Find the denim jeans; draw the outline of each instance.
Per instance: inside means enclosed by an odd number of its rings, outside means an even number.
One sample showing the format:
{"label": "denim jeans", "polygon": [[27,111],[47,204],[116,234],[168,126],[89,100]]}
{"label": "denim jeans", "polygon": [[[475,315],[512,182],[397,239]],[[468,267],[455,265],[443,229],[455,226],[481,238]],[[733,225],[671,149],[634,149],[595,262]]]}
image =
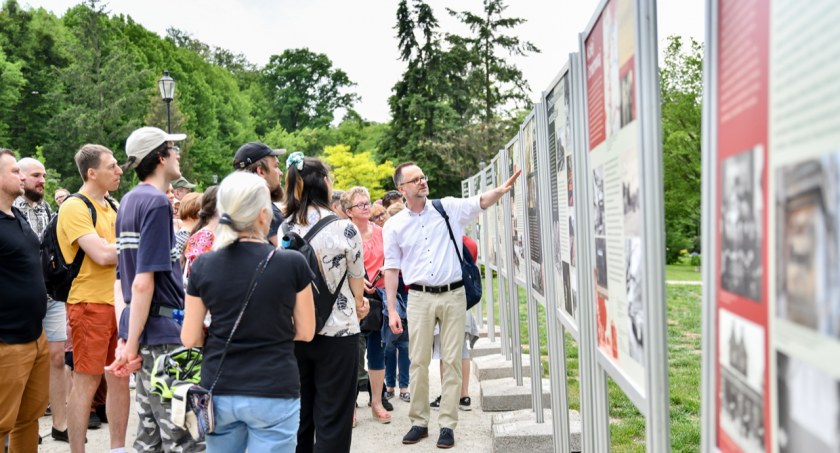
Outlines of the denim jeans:
{"label": "denim jeans", "polygon": [[401,340],[394,343],[389,343],[385,349],[385,383],[386,387],[391,388],[395,387],[397,370],[397,364],[399,367],[399,389],[408,388],[409,384],[409,371],[410,361],[408,349],[408,340]]}
{"label": "denim jeans", "polygon": [[207,452],[245,452],[246,448],[251,452],[294,452],[297,444],[297,435],[300,419],[300,398],[274,398],[228,395],[217,395],[213,397],[216,426],[215,432],[206,436]]}

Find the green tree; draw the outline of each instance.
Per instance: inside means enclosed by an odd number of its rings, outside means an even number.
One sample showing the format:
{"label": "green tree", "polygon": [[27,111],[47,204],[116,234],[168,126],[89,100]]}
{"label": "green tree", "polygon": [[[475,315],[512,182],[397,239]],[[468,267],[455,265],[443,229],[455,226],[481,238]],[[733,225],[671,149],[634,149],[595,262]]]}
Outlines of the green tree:
{"label": "green tree", "polygon": [[369,189],[372,201],[383,196],[386,191],[383,187],[382,181],[392,176],[395,167],[388,161],[377,165],[370,151],[352,154],[348,145],[339,144],[339,145],[325,147],[323,160],[332,168],[332,176],[334,187],[345,190],[355,186],[362,186]]}
{"label": "green tree", "polygon": [[474,107],[478,117],[478,125],[483,137],[479,158],[488,159],[509,140],[510,135],[503,135],[506,131],[504,117],[510,118],[506,112],[530,106],[530,100],[527,95],[529,88],[521,70],[508,59],[512,56],[522,56],[541,52],[533,43],[521,40],[512,31],[527,20],[520,18],[503,17],[506,7],[504,0],[483,0],[483,9],[481,15],[468,11],[457,11],[447,8],[448,14],[457,18],[469,28],[471,35],[464,37],[450,34],[446,38],[462,53],[461,62],[467,69],[467,75],[464,80],[469,96],[476,103]]}
{"label": "green tree", "polygon": [[115,33],[104,9],[98,1],[92,0],[85,4],[76,6],[65,15],[64,21],[75,37],[71,46],[72,63],[58,72],[62,90],[48,97],[67,107],[50,118],[50,127],[63,133],[53,135],[51,142],[44,150],[47,161],[64,176],[60,184],[69,188],[78,187],[81,182],[75,168],[73,154],[83,143],[99,143],[115,151],[121,149],[126,138],[132,130],[140,126],[147,109],[146,104],[151,87],[145,82],[149,77],[148,71],[138,64],[135,54],[127,50],[127,42]]}
{"label": "green tree", "polygon": [[703,46],[692,38],[686,43],[680,36],[670,36],[665,50],[664,64],[660,69],[660,79],[662,119],[665,216],[666,240],[666,261],[670,263],[677,262],[681,249],[700,250],[701,195],[701,139],[703,76]]}
{"label": "green tree", "polygon": [[350,108],[359,98],[357,94],[347,91],[355,85],[343,70],[333,67],[332,61],[324,54],[320,54],[304,49],[287,49],[280,55],[272,55],[268,64],[262,71],[263,83],[269,95],[271,111],[274,119],[288,131],[294,131],[306,127],[325,127],[333,121],[335,111],[341,108]]}
{"label": "green tree", "polygon": [[21,9],[16,0],[7,0],[0,11],[0,47],[5,53],[7,62],[15,64],[25,76],[21,85],[11,80],[0,81],[0,91],[16,88],[19,94],[14,101],[8,98],[3,99],[2,107],[14,110],[14,121],[9,124],[9,138],[6,145],[27,153],[33,152],[36,148],[45,144],[55,132],[49,128],[49,119],[64,106],[51,101],[51,96],[61,88],[55,72],[69,64],[68,54],[64,45],[70,37],[66,29],[58,18],[43,9]]}
{"label": "green tree", "polygon": [[451,76],[460,70],[452,67],[446,53],[443,49],[439,25],[431,7],[421,0],[401,0],[398,6],[396,27],[400,57],[408,65],[400,80],[393,86],[389,104],[392,118],[391,125],[380,144],[379,157],[397,162],[412,160],[422,167],[425,173],[435,178],[435,184],[431,185],[433,192],[445,194],[458,193],[465,164],[455,152],[454,138],[458,136],[463,119],[454,108],[451,93]]}
{"label": "green tree", "polygon": [[1,47],[0,50],[0,145],[9,143],[8,147],[12,147],[11,125],[14,123],[13,116],[15,112],[14,107],[19,100],[20,94],[19,90],[25,84],[25,80],[21,72],[19,65],[8,62]]}

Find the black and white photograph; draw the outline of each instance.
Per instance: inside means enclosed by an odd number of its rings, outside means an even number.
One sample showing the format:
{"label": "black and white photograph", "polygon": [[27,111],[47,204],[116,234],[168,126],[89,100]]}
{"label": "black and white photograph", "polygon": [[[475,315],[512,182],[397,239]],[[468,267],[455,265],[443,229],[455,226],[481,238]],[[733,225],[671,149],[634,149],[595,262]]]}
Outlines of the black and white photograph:
{"label": "black and white photograph", "polygon": [[644,365],[644,337],[643,333],[645,313],[642,295],[642,261],[641,238],[637,237],[625,238],[626,281],[628,322],[628,348],[630,357],[640,364]]}
{"label": "black and white photograph", "polygon": [[564,295],[564,308],[567,313],[571,315],[574,313],[573,308],[571,290],[571,276],[569,263],[564,261],[562,265],[563,295]]}
{"label": "black and white photograph", "polygon": [[779,215],[775,216],[777,244],[777,292],[776,313],[778,317],[808,328],[828,337],[840,338],[840,279],[835,277],[840,260],[840,178],[840,152],[781,167],[776,170],[776,202]]}
{"label": "black and white photograph", "polygon": [[605,236],[605,204],[604,181],[604,170],[603,166],[593,169],[593,184],[594,188],[593,201],[594,233],[597,236]]}
{"label": "black and white photograph", "polygon": [[759,145],[753,148],[727,158],[722,161],[721,220],[721,287],[727,291],[758,302],[762,300],[762,279],[763,275],[762,242],[763,237],[762,224],[764,209],[762,196],[764,183],[762,179],[764,164],[763,147]]}
{"label": "black and white photograph", "polygon": [[641,225],[642,217],[640,201],[639,176],[640,170],[639,166],[638,153],[635,149],[629,149],[623,153],[622,160],[622,190],[624,221],[624,232],[625,236],[641,236]]}
{"label": "black and white photograph", "polygon": [[763,327],[722,308],[719,312],[718,335],[718,353],[720,377],[720,387],[718,415],[720,425],[730,439],[734,442],[746,453],[763,453],[765,449],[765,425],[764,411],[765,397],[764,393],[765,355],[764,345],[765,339],[765,331]]}
{"label": "black and white photograph", "polygon": [[573,210],[568,219],[569,242],[570,262],[571,266],[576,266],[576,255],[575,228],[575,220]]}
{"label": "black and white photograph", "polygon": [[840,453],[840,381],[821,370],[793,356],[789,356],[782,352],[776,352],[777,391],[778,397],[777,406],[779,426],[774,437],[777,441],[780,453],[820,452],[825,453]]}
{"label": "black and white photograph", "polygon": [[607,255],[606,238],[595,238],[595,250],[596,272],[596,282],[597,286],[604,290],[608,290],[607,265]]}
{"label": "black and white photograph", "polygon": [[633,120],[634,110],[634,72],[631,68],[620,80],[621,107],[620,116],[621,127],[623,127]]}
{"label": "black and white photograph", "polygon": [[572,207],[575,205],[574,200],[574,186],[573,179],[572,160],[572,156],[568,155],[566,159],[567,161],[567,184],[568,206]]}

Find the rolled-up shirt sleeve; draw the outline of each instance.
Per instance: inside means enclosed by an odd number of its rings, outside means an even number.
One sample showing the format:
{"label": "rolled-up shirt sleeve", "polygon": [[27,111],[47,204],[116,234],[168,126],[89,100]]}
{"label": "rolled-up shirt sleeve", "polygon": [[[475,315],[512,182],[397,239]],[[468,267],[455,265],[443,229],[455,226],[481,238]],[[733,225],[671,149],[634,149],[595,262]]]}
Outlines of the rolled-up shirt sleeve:
{"label": "rolled-up shirt sleeve", "polygon": [[398,231],[393,227],[395,226],[393,222],[390,223],[386,222],[383,229],[383,238],[384,260],[383,269],[401,269],[402,257],[402,252],[399,246],[398,237]]}
{"label": "rolled-up shirt sleeve", "polygon": [[468,198],[463,198],[447,197],[441,200],[443,206],[452,220],[456,220],[458,224],[462,227],[466,226],[470,221],[474,221],[483,210],[480,205],[480,195],[476,195]]}

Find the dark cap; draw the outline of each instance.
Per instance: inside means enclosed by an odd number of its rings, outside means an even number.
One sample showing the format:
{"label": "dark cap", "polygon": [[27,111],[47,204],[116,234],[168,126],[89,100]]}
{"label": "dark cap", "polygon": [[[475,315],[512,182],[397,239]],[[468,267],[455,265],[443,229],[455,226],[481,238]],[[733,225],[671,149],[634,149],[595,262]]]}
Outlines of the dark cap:
{"label": "dark cap", "polygon": [[278,156],[283,154],[287,151],[284,149],[273,149],[262,143],[258,142],[252,142],[242,145],[236,152],[233,163],[234,169],[237,170],[243,169],[267,156]]}

